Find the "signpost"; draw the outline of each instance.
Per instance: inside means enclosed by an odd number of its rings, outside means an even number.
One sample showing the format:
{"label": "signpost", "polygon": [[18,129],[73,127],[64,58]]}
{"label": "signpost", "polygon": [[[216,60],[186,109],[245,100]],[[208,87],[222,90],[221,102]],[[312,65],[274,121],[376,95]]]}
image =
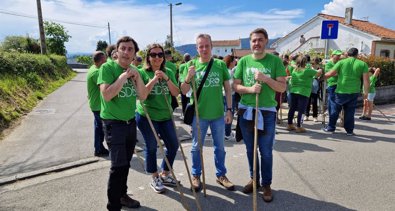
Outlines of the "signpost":
{"label": "signpost", "polygon": [[[338,35],[338,30],[339,22],[336,20],[324,20],[323,22],[322,20],[321,39],[325,39],[325,58],[328,59],[329,44],[329,40],[332,39],[337,39]],[[322,92],[321,111],[323,120],[322,122],[324,129],[325,127],[325,115],[324,106],[326,102],[326,84],[324,79],[323,81],[322,88]]]}

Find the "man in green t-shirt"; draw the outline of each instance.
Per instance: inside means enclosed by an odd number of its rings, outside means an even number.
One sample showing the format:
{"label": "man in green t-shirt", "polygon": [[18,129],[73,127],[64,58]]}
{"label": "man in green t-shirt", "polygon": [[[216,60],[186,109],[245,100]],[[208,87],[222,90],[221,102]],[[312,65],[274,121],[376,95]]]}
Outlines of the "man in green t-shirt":
{"label": "man in green t-shirt", "polygon": [[340,111],[344,108],[344,128],[348,136],[353,136],[354,134],[353,129],[354,131],[355,120],[354,118],[358,95],[361,93],[361,79],[363,79],[364,90],[364,94],[363,99],[366,100],[370,85],[369,84],[368,65],[364,62],[358,59],[357,60],[358,53],[358,49],[354,48],[350,48],[347,53],[349,57],[340,61],[336,63],[332,70],[326,73],[325,76],[327,78],[331,77],[337,74],[338,78],[337,83],[337,87],[335,93],[335,101],[334,105],[331,109],[331,113],[329,115],[329,122],[327,127],[322,130],[328,132],[334,132],[336,128],[336,123],[338,119]]}
{"label": "man in green t-shirt", "polygon": [[104,134],[102,125],[102,121],[100,117],[100,112],[101,108],[100,101],[100,90],[97,84],[97,80],[99,75],[99,69],[106,61],[106,56],[104,52],[100,51],[96,51],[93,55],[93,60],[94,64],[90,68],[87,74],[87,83],[88,99],[90,108],[94,115],[94,156],[106,156],[110,153],[103,145],[104,138]]}
{"label": "man in green t-shirt", "polygon": [[[211,36],[207,34],[200,34],[196,39],[196,46],[200,57],[196,59],[189,61],[183,78],[185,79],[181,86],[182,93],[185,94],[191,89],[192,83],[198,88],[203,78],[206,71],[210,71],[201,91],[197,101],[199,116],[199,120],[201,143],[203,147],[205,138],[209,126],[212,134],[214,149],[214,157],[216,169],[217,182],[229,190],[234,190],[234,185],[230,182],[226,176],[227,171],[225,165],[225,153],[224,143],[225,123],[229,124],[232,119],[232,112],[231,89],[229,81],[230,77],[226,64],[222,60],[212,59],[212,45]],[[192,123],[192,147],[191,151],[192,157],[192,163],[193,187],[196,191],[201,189],[200,174],[201,176],[201,167],[200,150],[196,120],[195,116]],[[224,120],[224,107],[222,89],[224,88],[227,101],[227,112]],[[211,60],[213,60],[210,70],[206,70]],[[192,94],[191,102],[196,101]]]}
{"label": "man in green t-shirt", "polygon": [[[257,161],[257,176],[256,178],[257,186],[262,185],[264,189],[262,198],[266,202],[270,202],[273,198],[271,189],[272,177],[273,157],[272,153],[275,136],[276,112],[276,107],[277,103],[274,96],[276,92],[284,92],[286,88],[286,74],[284,65],[280,58],[271,54],[265,53],[265,47],[269,41],[266,29],[258,28],[250,33],[250,46],[252,54],[242,57],[238,62],[234,76],[233,89],[241,95],[241,100],[239,104],[239,123],[243,138],[247,151],[247,155],[250,173],[249,175],[251,179],[243,190],[244,194],[253,192],[253,174],[254,130],[254,110],[257,103],[259,108],[258,117],[258,123],[257,127],[260,131],[258,133],[258,148],[260,152],[260,165]],[[258,95],[258,102],[256,102],[256,95]],[[260,183],[260,177],[262,178]]]}
{"label": "man in green t-shirt", "polygon": [[[331,112],[331,108],[334,107],[335,96],[335,92],[337,85],[337,79],[338,79],[337,75],[336,75],[327,79],[327,85],[326,92],[328,95],[328,99],[327,103],[328,111],[329,115]],[[329,72],[340,59],[340,58],[343,53],[342,51],[338,50],[334,50],[331,54],[331,58],[325,65],[325,73]]]}
{"label": "man in green t-shirt", "polygon": [[[173,60],[172,54],[171,50],[167,49],[169,50],[165,50],[165,57],[166,61],[165,66],[173,72],[176,77],[177,80],[178,78],[179,74],[177,70],[177,66],[172,62]],[[174,111],[179,105],[178,104],[177,96],[171,96],[172,99],[171,104],[171,105]]]}
{"label": "man in green t-shirt", "polygon": [[139,207],[140,203],[127,195],[127,181],[131,158],[132,158],[136,142],[136,124],[135,120],[136,98],[138,97],[142,100],[146,99],[147,93],[144,83],[137,68],[131,64],[139,48],[135,40],[128,36],[123,36],[117,42],[116,47],[118,58],[113,61],[109,61],[101,66],[99,73],[98,83],[100,86],[101,96],[101,111],[100,115],[103,120],[103,125],[105,138],[109,147],[111,163],[110,171],[107,190],[108,201],[107,206],[107,210],[120,210],[122,206],[133,208]]}
{"label": "man in green t-shirt", "polygon": [[[179,67],[179,77],[178,79],[180,87],[181,85],[181,84],[184,80],[183,76],[185,72],[187,72],[188,71],[187,66],[187,61],[188,63],[191,59],[191,58],[190,54],[186,53],[185,53],[183,57],[183,62]],[[181,100],[182,110],[182,114],[186,113],[185,112],[186,107],[190,99],[185,95],[181,93]]]}

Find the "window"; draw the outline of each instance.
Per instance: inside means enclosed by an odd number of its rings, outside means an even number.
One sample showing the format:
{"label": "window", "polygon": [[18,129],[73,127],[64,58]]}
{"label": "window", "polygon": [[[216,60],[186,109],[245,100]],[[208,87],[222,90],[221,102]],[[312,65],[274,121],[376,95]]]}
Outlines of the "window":
{"label": "window", "polygon": [[380,57],[384,57],[389,58],[390,54],[390,51],[388,50],[381,50],[380,53]]}

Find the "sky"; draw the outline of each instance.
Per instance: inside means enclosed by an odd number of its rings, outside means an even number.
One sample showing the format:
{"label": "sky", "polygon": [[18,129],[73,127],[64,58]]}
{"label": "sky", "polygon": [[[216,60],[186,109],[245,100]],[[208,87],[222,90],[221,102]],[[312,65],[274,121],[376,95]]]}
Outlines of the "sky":
{"label": "sky", "polygon": [[[306,0],[302,1],[292,0],[181,0],[174,1],[165,0],[41,0],[42,10],[44,20],[54,21],[63,25],[72,37],[66,44],[67,53],[89,53],[95,51],[98,40],[106,40],[109,44],[108,22],[110,25],[111,41],[113,45],[120,36],[127,35],[133,37],[142,49],[152,43],[164,43],[170,32],[170,8],[169,4],[173,4],[173,39],[175,46],[195,43],[195,37],[201,33],[207,33],[211,35],[213,40],[231,40],[248,37],[250,32],[255,28],[262,27],[267,30],[270,38],[275,38],[284,36],[315,16],[319,13],[344,16],[346,7],[354,7],[353,19],[367,20],[395,31],[395,0]],[[36,0],[0,0],[0,42],[7,36],[14,35],[28,36],[39,39]],[[175,4],[180,2],[183,4],[176,6]]]}

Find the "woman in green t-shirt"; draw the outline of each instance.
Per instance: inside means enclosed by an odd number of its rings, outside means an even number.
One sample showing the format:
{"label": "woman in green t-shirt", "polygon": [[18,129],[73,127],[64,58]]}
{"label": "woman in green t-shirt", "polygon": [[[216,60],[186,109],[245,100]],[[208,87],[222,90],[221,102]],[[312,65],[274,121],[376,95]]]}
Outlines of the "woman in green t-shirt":
{"label": "woman in green t-shirt", "polygon": [[370,86],[368,95],[367,99],[364,100],[363,111],[363,112],[360,118],[358,119],[365,120],[371,120],[371,116],[373,108],[373,104],[374,100],[376,94],[375,85],[377,81],[378,76],[380,72],[380,68],[376,68],[373,67],[369,68],[369,76]]}
{"label": "woman in green t-shirt", "polygon": [[157,193],[161,193],[165,191],[164,185],[173,187],[177,185],[177,181],[169,174],[170,169],[163,158],[161,166],[162,171],[159,175],[157,167],[157,142],[154,134],[149,124],[147,117],[147,112],[152,122],[156,132],[160,135],[166,147],[165,153],[170,165],[173,166],[177,151],[179,146],[176,133],[172,119],[172,110],[170,106],[171,104],[171,96],[176,96],[180,93],[175,77],[175,73],[165,67],[164,48],[158,44],[153,44],[148,47],[146,54],[145,63],[142,77],[149,94],[146,100],[138,103],[136,117],[137,125],[142,134],[145,141],[145,163],[146,171],[152,174],[152,181],[149,186]]}
{"label": "woman in green t-shirt", "polygon": [[[307,60],[308,60],[306,56],[300,55],[296,61],[296,68],[292,71],[290,84],[291,84],[290,92],[291,94],[291,106],[288,113],[288,123],[287,130],[294,130],[298,133],[302,133],[307,131],[302,127],[302,118],[306,110],[307,104],[311,93],[312,87],[313,77],[319,77],[322,71],[318,71],[311,69],[311,65],[307,66]],[[298,113],[297,120],[297,128],[293,124],[293,120],[295,111],[299,112]]]}

